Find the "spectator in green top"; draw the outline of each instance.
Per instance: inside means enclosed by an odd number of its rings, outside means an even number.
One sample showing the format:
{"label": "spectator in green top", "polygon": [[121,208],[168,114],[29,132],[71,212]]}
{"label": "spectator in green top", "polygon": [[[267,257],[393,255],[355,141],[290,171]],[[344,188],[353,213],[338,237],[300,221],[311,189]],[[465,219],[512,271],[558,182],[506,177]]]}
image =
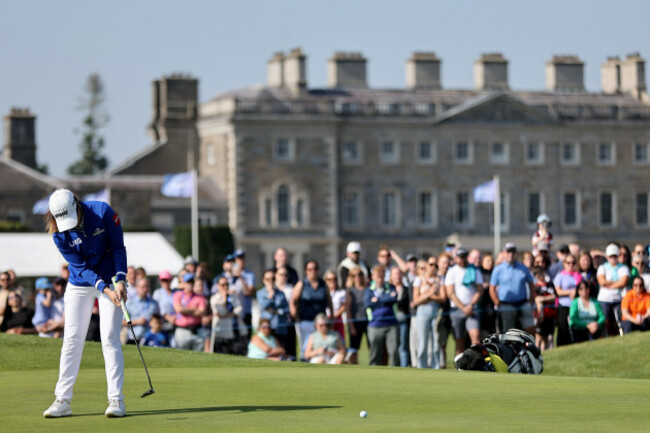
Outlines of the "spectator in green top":
{"label": "spectator in green top", "polygon": [[590,288],[589,284],[585,280],[581,280],[575,289],[577,293],[570,306],[569,319],[574,343],[597,339],[600,338],[605,322],[605,316],[599,302],[596,299],[591,297]]}

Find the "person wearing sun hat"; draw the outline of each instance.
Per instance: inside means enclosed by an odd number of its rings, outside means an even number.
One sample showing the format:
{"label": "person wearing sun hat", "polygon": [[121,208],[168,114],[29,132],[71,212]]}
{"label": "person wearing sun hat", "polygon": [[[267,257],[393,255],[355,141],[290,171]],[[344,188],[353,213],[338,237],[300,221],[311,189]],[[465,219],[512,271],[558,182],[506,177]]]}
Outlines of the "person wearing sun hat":
{"label": "person wearing sun hat", "polygon": [[621,303],[623,294],[623,290],[627,287],[627,283],[630,276],[630,270],[625,264],[619,263],[619,258],[620,248],[614,243],[610,243],[606,248],[605,253],[607,261],[598,267],[597,274],[598,283],[600,287],[597,299],[600,303],[606,319],[606,330],[608,335],[614,335],[618,334],[617,328],[621,318]]}
{"label": "person wearing sun hat", "polygon": [[127,300],[126,279],[126,256],[121,221],[117,213],[106,202],[94,201],[82,202],[67,189],[58,189],[49,198],[49,210],[46,216],[46,226],[63,258],[69,265],[70,274],[65,296],[65,314],[64,337],[61,353],[59,377],[55,390],[56,401],[42,414],[47,418],[57,418],[71,415],[71,400],[80,365],[85,340],[94,304],[97,298],[101,317],[100,330],[107,381],[107,393],[109,405],[105,413],[106,417],[122,417],[127,414],[123,400],[124,363],[120,339],[123,314],[119,303]]}
{"label": "person wearing sun hat", "polygon": [[351,269],[359,267],[364,275],[365,279],[369,278],[370,273],[368,265],[361,259],[362,249],[361,244],[356,241],[350,241],[346,247],[346,257],[338,264],[336,274],[337,272],[338,283],[340,287],[345,287],[346,283],[348,280],[348,275]]}
{"label": "person wearing sun hat", "polygon": [[36,295],[35,300],[35,310],[32,322],[41,337],[52,337],[48,334],[47,323],[52,316],[53,304],[53,299],[54,295],[53,290],[53,286],[48,277],[40,277],[35,282]]}

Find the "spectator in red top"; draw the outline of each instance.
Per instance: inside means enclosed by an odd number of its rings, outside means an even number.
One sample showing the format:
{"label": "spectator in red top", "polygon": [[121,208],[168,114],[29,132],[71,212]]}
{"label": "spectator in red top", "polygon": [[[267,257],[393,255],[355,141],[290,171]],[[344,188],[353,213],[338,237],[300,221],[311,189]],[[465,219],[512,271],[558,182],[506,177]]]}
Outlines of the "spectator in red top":
{"label": "spectator in red top", "polygon": [[195,278],[194,273],[186,273],[182,279],[182,289],[174,293],[174,309],[176,313],[176,321],[175,340],[177,348],[189,350],[202,351],[204,344],[204,339],[198,335],[198,331],[201,325],[201,318],[206,314],[207,304],[205,297],[196,293],[193,289]]}

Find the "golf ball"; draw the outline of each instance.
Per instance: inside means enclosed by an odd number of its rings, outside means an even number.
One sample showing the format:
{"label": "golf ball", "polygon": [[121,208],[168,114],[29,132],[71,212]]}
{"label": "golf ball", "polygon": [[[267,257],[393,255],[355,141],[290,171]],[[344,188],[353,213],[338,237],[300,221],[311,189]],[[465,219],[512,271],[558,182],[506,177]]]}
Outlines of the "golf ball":
{"label": "golf ball", "polygon": [[366,418],[368,415],[368,413],[364,410],[362,410],[359,415],[362,418]]}

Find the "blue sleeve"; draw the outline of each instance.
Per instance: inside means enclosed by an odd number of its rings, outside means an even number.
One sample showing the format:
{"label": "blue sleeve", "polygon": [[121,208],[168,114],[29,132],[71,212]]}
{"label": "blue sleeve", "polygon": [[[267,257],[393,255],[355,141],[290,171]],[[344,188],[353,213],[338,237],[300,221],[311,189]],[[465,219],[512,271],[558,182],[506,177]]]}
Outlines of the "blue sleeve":
{"label": "blue sleeve", "polygon": [[253,272],[249,271],[246,271],[242,273],[242,278],[244,278],[247,285],[253,287],[255,286],[255,275]]}
{"label": "blue sleeve", "polygon": [[525,271],[526,277],[526,282],[530,283],[534,283],[534,279],[528,268],[525,267],[525,265],[522,265]]}
{"label": "blue sleeve", "polygon": [[371,308],[377,303],[375,302],[371,302],[371,298],[373,297],[373,292],[370,290],[366,288],[364,291],[364,306],[366,309]]}
{"label": "blue sleeve", "polygon": [[123,232],[120,219],[118,215],[108,204],[104,204],[103,209],[103,223],[109,234],[109,240],[115,266],[116,273],[115,278],[118,281],[126,281],[127,263],[126,249],[124,245]]}
{"label": "blue sleeve", "polygon": [[53,236],[55,244],[64,258],[68,263],[71,269],[86,285],[95,287],[98,291],[102,292],[107,285],[92,269],[90,269],[85,259],[78,254],[75,249],[67,245],[64,235],[56,232]]}
{"label": "blue sleeve", "polygon": [[382,305],[383,306],[387,306],[389,307],[393,305],[397,302],[397,293],[395,289],[393,288],[387,293],[382,294],[379,300],[379,301]]}
{"label": "blue sleeve", "polygon": [[258,290],[256,294],[257,299],[259,304],[259,307],[261,311],[265,311],[269,306],[271,304],[272,300],[268,298],[267,292],[265,288],[261,288],[263,289]]}
{"label": "blue sleeve", "polygon": [[278,293],[280,297],[280,304],[277,311],[279,315],[283,315],[287,313],[289,310],[289,306],[288,302],[284,293],[280,291],[278,291]]}
{"label": "blue sleeve", "polygon": [[493,271],[490,278],[490,282],[489,284],[493,286],[497,286],[498,285],[499,273],[500,268],[497,266]]}

